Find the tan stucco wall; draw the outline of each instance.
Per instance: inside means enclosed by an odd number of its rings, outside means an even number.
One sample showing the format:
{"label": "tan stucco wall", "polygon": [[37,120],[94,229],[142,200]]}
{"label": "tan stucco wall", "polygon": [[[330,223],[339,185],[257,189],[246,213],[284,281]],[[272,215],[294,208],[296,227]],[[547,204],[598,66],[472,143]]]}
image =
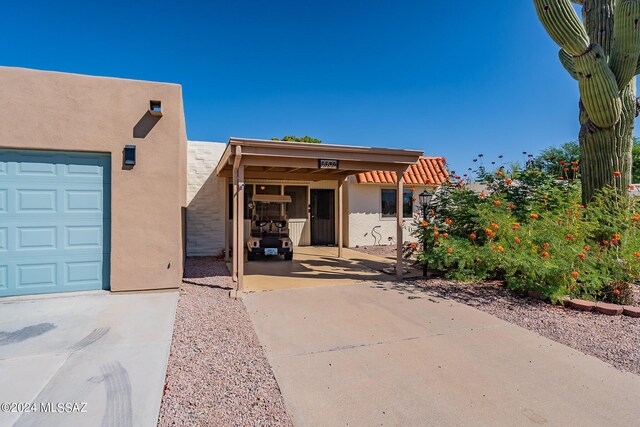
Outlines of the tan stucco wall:
{"label": "tan stucco wall", "polygon": [[[112,154],[111,215],[111,290],[116,291],[174,288],[179,286],[182,275],[182,237],[181,209],[186,203],[186,138],[181,89],[180,85],[78,75],[16,68],[0,67],[0,148],[7,148],[102,152]],[[144,138],[134,138],[134,129],[148,110],[150,100],[162,100],[163,115]],[[122,164],[122,151],[125,144],[135,144],[137,148],[137,163],[132,170],[124,170]]]}
{"label": "tan stucco wall", "polygon": [[[348,247],[365,246],[371,246],[375,244],[387,245],[396,241],[396,218],[383,218],[381,214],[381,188],[396,189],[395,185],[365,184],[357,184],[355,177],[349,177],[348,182],[349,187],[348,206],[349,211],[348,230]],[[413,242],[417,240],[412,234],[414,223],[413,219],[405,219],[403,229],[403,242]],[[415,186],[415,197],[426,188]],[[419,211],[419,204],[416,200],[414,204],[414,213]],[[375,240],[372,233],[375,226],[376,227]]]}

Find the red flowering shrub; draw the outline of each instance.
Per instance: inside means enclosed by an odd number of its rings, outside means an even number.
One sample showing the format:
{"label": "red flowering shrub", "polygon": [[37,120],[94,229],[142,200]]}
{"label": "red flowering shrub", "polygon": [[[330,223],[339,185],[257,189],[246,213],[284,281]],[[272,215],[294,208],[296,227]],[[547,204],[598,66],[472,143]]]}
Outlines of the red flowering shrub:
{"label": "red flowering shrub", "polygon": [[627,294],[623,286],[616,286],[618,294],[608,290],[611,283],[631,283],[640,277],[640,207],[638,202],[618,196],[614,191],[604,189],[588,207],[580,206],[580,190],[577,181],[559,180],[534,169],[515,174],[505,171],[501,174],[486,174],[487,189],[484,195],[476,193],[465,183],[459,182],[444,186],[438,193],[435,204],[426,221],[416,222],[416,234],[422,243],[417,250],[417,260],[443,272],[446,278],[469,281],[492,279],[503,279],[512,289],[539,292],[555,301],[560,300],[566,295],[594,300],[627,301]]}

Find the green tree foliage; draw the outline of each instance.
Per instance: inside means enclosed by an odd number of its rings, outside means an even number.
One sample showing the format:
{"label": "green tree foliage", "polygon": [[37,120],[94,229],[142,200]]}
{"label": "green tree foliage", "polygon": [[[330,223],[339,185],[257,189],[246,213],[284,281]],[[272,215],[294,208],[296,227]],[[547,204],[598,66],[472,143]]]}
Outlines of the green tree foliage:
{"label": "green tree foliage", "polygon": [[323,142],[319,139],[313,138],[309,136],[305,136],[301,137],[293,135],[287,135],[282,138],[283,139],[276,138],[272,138],[272,140],[278,140],[292,142],[299,142],[312,143],[319,144]]}
{"label": "green tree foliage", "polygon": [[[565,143],[558,147],[549,147],[545,149],[533,160],[536,166],[540,167],[543,171],[554,176],[561,176],[565,178],[574,179],[578,177],[578,172],[575,167],[580,162],[580,149],[578,141],[571,141]],[[640,184],[640,138],[635,137],[632,153],[632,184]]]}
{"label": "green tree foliage", "polygon": [[544,172],[556,177],[562,176],[571,179],[577,178],[578,172],[574,166],[577,166],[580,160],[580,149],[578,141],[571,141],[565,143],[558,147],[549,147],[541,151],[540,155],[533,160]]}

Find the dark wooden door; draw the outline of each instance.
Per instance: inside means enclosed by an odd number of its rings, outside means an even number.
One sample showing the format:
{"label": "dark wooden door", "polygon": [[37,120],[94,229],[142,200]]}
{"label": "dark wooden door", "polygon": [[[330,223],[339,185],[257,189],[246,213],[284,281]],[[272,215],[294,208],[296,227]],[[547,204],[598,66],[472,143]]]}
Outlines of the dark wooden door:
{"label": "dark wooden door", "polygon": [[311,245],[335,245],[335,192],[331,189],[311,189]]}

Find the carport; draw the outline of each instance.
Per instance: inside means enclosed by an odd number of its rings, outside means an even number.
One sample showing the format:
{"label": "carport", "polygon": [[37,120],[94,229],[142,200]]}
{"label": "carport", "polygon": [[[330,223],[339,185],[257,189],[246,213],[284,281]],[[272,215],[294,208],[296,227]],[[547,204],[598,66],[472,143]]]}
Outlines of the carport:
{"label": "carport", "polygon": [[[337,247],[335,253],[336,258],[343,258],[343,185],[347,176],[374,170],[382,170],[396,173],[399,177],[424,154],[420,151],[409,150],[278,141],[237,138],[231,138],[216,168],[217,177],[225,178],[226,187],[232,182],[232,222],[231,231],[225,220],[225,257],[228,262],[230,257],[229,238],[231,233],[232,247],[231,265],[233,279],[236,284],[235,296],[244,291],[244,221],[244,217],[245,179],[276,179],[286,181],[308,181],[337,180]],[[403,225],[402,210],[398,208],[396,218],[396,237],[397,247],[396,274],[398,278],[402,278],[402,231]],[[399,179],[397,183],[397,205],[402,206],[403,180]],[[226,199],[225,210],[229,209],[229,203]],[[229,212],[225,212],[225,218],[229,217]]]}

